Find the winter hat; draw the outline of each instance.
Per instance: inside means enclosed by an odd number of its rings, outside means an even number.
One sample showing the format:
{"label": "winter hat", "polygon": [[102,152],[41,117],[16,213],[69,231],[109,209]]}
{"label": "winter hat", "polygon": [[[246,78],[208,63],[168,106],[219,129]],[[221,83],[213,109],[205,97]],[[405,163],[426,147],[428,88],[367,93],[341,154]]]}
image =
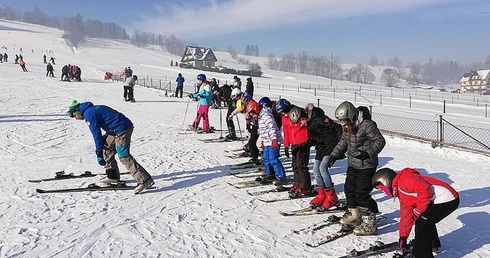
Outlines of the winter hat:
{"label": "winter hat", "polygon": [[81,112],[79,106],[81,105],[76,101],[78,100],[72,100],[67,113],[71,116],[69,117],[73,117],[77,114],[80,114]]}

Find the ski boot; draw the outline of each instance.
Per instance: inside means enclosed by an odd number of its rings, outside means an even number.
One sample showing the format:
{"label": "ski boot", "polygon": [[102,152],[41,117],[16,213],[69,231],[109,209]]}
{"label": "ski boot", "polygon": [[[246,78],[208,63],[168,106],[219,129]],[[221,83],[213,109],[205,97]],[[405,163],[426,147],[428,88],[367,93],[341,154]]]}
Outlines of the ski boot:
{"label": "ski boot", "polygon": [[340,223],[344,225],[348,225],[355,226],[360,218],[361,218],[361,215],[358,208],[357,207],[355,208],[348,208],[348,210],[342,217],[340,221]]}
{"label": "ski boot", "polygon": [[362,216],[362,223],[355,228],[353,232],[354,234],[358,236],[375,235],[377,234],[377,226],[376,215],[372,212],[368,210],[368,208],[363,207],[359,207],[359,211]]}

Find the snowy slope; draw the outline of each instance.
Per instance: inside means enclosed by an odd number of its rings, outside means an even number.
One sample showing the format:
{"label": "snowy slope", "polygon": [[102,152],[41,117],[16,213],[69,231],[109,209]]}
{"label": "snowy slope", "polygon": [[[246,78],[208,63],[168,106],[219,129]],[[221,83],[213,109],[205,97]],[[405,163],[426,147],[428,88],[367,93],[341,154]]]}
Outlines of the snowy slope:
{"label": "snowy slope", "polygon": [[[317,248],[307,247],[303,242],[320,237],[337,228],[324,229],[312,235],[295,235],[290,231],[323,219],[327,216],[283,217],[277,211],[296,209],[308,205],[308,199],[265,204],[243,191],[230,187],[227,183],[243,180],[227,175],[228,165],[241,161],[225,157],[225,150],[240,148],[244,143],[202,143],[199,138],[214,138],[220,135],[179,134],[195,116],[196,104],[187,100],[165,97],[162,91],[140,87],[135,88],[136,103],[123,102],[121,83],[102,81],[103,73],[131,66],[135,73],[174,80],[178,72],[182,72],[188,83],[185,89],[189,90],[198,71],[170,67],[170,60],[181,60],[176,56],[156,50],[141,49],[121,42],[102,40],[90,40],[87,45],[74,50],[62,43],[61,32],[43,27],[0,21],[0,44],[8,47],[10,62],[0,64],[0,158],[3,169],[0,184],[2,189],[0,221],[0,257],[336,257],[347,254],[352,248],[365,248],[375,240],[397,241],[398,201],[391,201],[378,191],[372,193],[388,220],[381,225],[378,236],[359,237],[349,236]],[[386,136],[387,144],[380,156],[380,165],[398,169],[413,167],[424,173],[445,180],[461,193],[461,207],[437,225],[443,246],[441,257],[490,257],[489,235],[490,157],[448,148],[432,148],[427,144]],[[132,154],[154,177],[157,188],[135,196],[131,191],[53,194],[39,195],[35,188],[52,189],[67,187],[82,187],[98,181],[100,177],[36,183],[30,183],[26,180],[53,176],[55,171],[64,170],[68,173],[80,173],[86,170],[104,173],[96,161],[91,135],[85,123],[68,118],[65,113],[71,99],[108,105],[124,113],[135,125],[132,142]],[[264,69],[265,78],[255,78],[260,83],[256,95],[276,98],[281,94],[300,106],[317,99],[310,94],[296,92],[296,84],[309,81],[319,83],[326,79],[306,75],[288,74]],[[59,81],[61,67],[65,62],[81,66],[83,83]],[[342,198],[346,164],[345,160],[337,162],[331,171],[337,190]],[[51,49],[57,62],[55,78],[46,77],[41,50]],[[13,64],[13,57],[21,46],[29,72],[23,73],[18,65]],[[405,108],[395,106],[402,101],[393,100],[384,107],[387,113],[406,112]],[[433,104],[423,103],[425,108],[409,110],[421,117],[435,115],[426,113]],[[212,126],[220,128],[219,110],[211,109],[210,116]],[[288,87],[286,92],[259,87],[271,82]],[[452,115],[468,118],[473,124],[484,118],[471,116],[471,106],[465,113]],[[342,101],[338,96],[335,100],[324,96],[322,100],[334,106]],[[209,76],[231,81],[232,75],[212,74]],[[129,175],[122,178],[135,183]]]}

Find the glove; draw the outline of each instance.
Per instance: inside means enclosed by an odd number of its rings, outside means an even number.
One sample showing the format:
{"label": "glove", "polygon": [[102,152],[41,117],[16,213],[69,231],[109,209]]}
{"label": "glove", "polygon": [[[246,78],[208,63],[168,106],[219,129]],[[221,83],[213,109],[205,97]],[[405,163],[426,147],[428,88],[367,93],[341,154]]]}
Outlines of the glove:
{"label": "glove", "polygon": [[97,159],[97,163],[98,161],[99,165],[104,166],[106,165],[106,162],[103,157],[103,152],[101,151],[96,151]]}
{"label": "glove", "polygon": [[361,160],[365,160],[370,158],[369,154],[367,152],[363,151],[359,151],[360,155],[359,153],[357,156],[354,157]]}
{"label": "glove", "polygon": [[335,162],[338,158],[335,156],[330,156],[327,164],[329,169],[330,168],[331,168]]}
{"label": "glove", "polygon": [[289,149],[290,148],[286,147],[284,149],[285,156],[288,158],[290,158]]}
{"label": "glove", "polygon": [[400,250],[406,250],[408,248],[407,243],[407,237],[400,237],[398,241],[398,246]]}
{"label": "glove", "polygon": [[[279,147],[278,143],[276,139],[273,139],[272,141],[272,145],[271,145],[274,150],[278,150],[279,148]],[[289,156],[289,153],[288,154]]]}
{"label": "glove", "polygon": [[416,208],[415,207],[412,211],[414,220],[416,221],[417,220],[420,218],[423,212],[422,212]]}

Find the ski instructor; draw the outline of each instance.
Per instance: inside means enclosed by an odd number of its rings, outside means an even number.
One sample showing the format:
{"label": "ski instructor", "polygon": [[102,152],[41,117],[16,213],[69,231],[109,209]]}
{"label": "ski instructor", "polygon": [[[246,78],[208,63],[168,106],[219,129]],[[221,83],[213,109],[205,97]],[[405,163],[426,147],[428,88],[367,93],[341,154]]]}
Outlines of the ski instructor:
{"label": "ski instructor", "polygon": [[[137,185],[134,193],[138,193],[150,186],[154,184],[152,177],[134,158],[130,153],[130,147],[131,137],[133,130],[133,123],[125,116],[121,113],[105,105],[94,105],[90,102],[79,103],[75,100],[72,100],[67,113],[77,120],[85,120],[93,136],[98,163],[106,169],[106,176],[99,181],[102,183],[109,184],[118,182],[120,178],[119,168],[115,159],[116,152],[120,160],[136,181]],[[101,129],[106,132],[102,135]]]}

